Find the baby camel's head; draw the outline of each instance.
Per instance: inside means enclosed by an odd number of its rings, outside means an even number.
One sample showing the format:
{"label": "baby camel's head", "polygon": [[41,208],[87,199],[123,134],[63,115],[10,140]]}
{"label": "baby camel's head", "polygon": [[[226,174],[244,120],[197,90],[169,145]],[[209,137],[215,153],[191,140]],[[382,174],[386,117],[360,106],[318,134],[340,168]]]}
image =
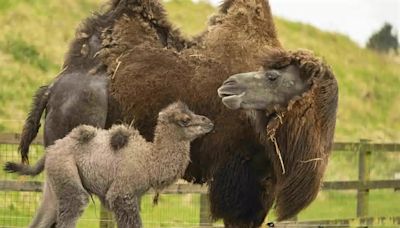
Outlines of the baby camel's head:
{"label": "baby camel's head", "polygon": [[162,125],[169,128],[173,128],[177,135],[183,140],[189,140],[191,141],[202,135],[206,134],[212,130],[214,126],[211,120],[204,116],[198,115],[192,112],[187,106],[187,105],[179,101],[174,103],[173,103],[168,106],[160,111],[158,119],[158,125]]}

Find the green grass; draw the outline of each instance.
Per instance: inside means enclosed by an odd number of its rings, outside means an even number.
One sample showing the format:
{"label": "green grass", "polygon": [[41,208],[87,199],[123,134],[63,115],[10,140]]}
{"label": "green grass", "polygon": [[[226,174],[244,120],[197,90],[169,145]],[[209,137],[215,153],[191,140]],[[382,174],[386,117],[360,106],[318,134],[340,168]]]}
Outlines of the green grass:
{"label": "green grass", "polygon": [[[61,4],[56,1],[42,0],[29,1],[9,1],[9,6],[0,17],[0,77],[2,82],[0,86],[0,132],[19,132],[28,111],[32,95],[39,86],[52,80],[57,73],[65,52],[77,26],[82,18],[86,17],[94,9],[98,9],[103,2],[102,0],[68,0]],[[336,136],[336,140],[356,141],[360,138],[370,138],[376,142],[400,140],[400,116],[397,111],[400,106],[400,63],[400,59],[377,54],[359,47],[347,37],[343,35],[321,31],[311,26],[276,18],[276,24],[280,38],[285,47],[290,49],[305,48],[313,50],[319,55],[323,56],[332,66],[337,76],[340,87],[340,100]],[[171,19],[188,35],[196,34],[202,31],[206,25],[207,18],[216,9],[201,1],[196,4],[186,0],[176,0],[165,3]],[[337,162],[338,165],[348,161],[344,159]]]}
{"label": "green grass", "polygon": [[[152,206],[153,196],[149,194],[143,197],[141,206],[142,210],[141,214],[146,227],[171,227],[172,225],[185,226],[192,226],[199,223],[200,212],[199,209],[199,202],[200,196],[197,194],[173,195],[161,195],[158,206]],[[0,221],[0,227],[9,226],[25,226],[29,224],[41,200],[41,193],[25,192],[0,192]],[[95,204],[91,203],[79,221],[78,227],[98,227],[100,215],[100,203],[94,196]],[[0,144],[0,163],[1,167],[7,161],[18,161],[17,145],[12,145]],[[43,173],[35,178],[27,177],[23,177],[13,174],[8,174],[1,170],[0,173],[0,180],[38,181],[43,181]],[[42,156],[43,150],[41,146],[31,146],[30,155],[32,165]]]}
{"label": "green grass", "polygon": [[[142,210],[141,214],[145,227],[174,227],[196,226],[199,222],[199,195],[195,194],[187,194],[183,195],[161,195],[161,199],[158,206],[152,206],[152,195],[147,195],[142,198]],[[301,221],[356,218],[356,200],[357,196],[355,191],[322,191],[314,202],[309,207],[299,214],[298,219]],[[0,194],[0,200],[4,203],[0,207],[0,227],[5,226],[26,226],[31,220],[41,199],[41,193],[8,192]],[[374,217],[397,216],[400,214],[400,192],[395,192],[392,190],[376,190],[370,192],[369,201],[369,216]],[[78,227],[98,227],[100,215],[100,202],[95,198],[95,204],[91,203],[79,221]],[[272,215],[269,219],[273,220],[276,216]]]}
{"label": "green grass", "polygon": [[[192,227],[199,224],[199,195],[195,194],[188,194],[184,195],[161,195],[160,201],[158,206],[152,206],[152,199],[153,195],[145,195],[142,199],[141,209],[142,207],[141,215],[145,227],[169,227],[173,226],[178,227]],[[26,227],[31,221],[40,203],[42,194],[28,192],[24,193],[18,192],[2,192],[0,195],[0,199],[2,203],[0,207],[0,227]],[[100,204],[99,200],[95,198],[86,209],[78,222],[78,227],[83,228],[95,228],[99,227],[100,217]]]}
{"label": "green grass", "polygon": [[324,32],[306,24],[291,22],[281,19],[277,19],[276,22],[281,40],[285,47],[291,49],[304,48],[312,50],[319,55],[323,57],[332,67],[337,77],[339,84],[339,109],[337,123],[336,140],[357,140],[361,138],[367,138],[377,141],[399,141],[400,137],[400,116],[397,109],[400,105],[400,95],[399,91],[400,83],[400,63],[398,58],[378,54],[358,46],[346,36],[334,33]]}
{"label": "green grass", "polygon": [[39,86],[49,82],[55,77],[63,61],[63,57],[74,34],[75,30],[81,19],[89,15],[93,9],[97,9],[100,5],[100,1],[92,0],[67,0],[62,2],[46,0],[5,0],[0,2],[0,78],[2,83],[0,85],[0,132],[16,132],[20,130],[31,102],[31,98],[35,91]]}
{"label": "green grass", "polygon": [[[347,218],[356,218],[356,203],[357,195],[356,191],[322,191],[312,205],[300,213],[299,220],[320,220],[338,218],[346,219]],[[399,216],[400,214],[400,192],[395,192],[392,190],[376,190],[370,191],[369,200],[369,216],[374,217],[395,216]]]}
{"label": "green grass", "polygon": [[[152,202],[153,195],[146,195],[142,200],[142,210],[141,214],[146,227],[174,227],[195,226],[199,223],[200,214],[200,196],[197,194],[184,194],[182,195],[161,195],[158,206],[153,207]],[[352,190],[348,191],[333,191],[321,191],[315,201],[306,209],[299,214],[298,220],[315,220],[352,218],[356,217],[356,191]],[[41,198],[41,193],[17,192],[0,192],[0,226],[26,226],[29,222],[34,214]],[[358,160],[354,153],[346,152],[334,151],[331,157],[325,178],[326,181],[349,180],[355,180],[358,178],[357,174]],[[370,191],[369,202],[369,215],[374,217],[393,216],[400,216],[400,192],[391,190],[374,190]],[[392,179],[395,172],[400,172],[400,153],[381,153],[377,152],[371,154],[371,180],[382,179]],[[95,205],[91,203],[79,221],[78,227],[98,227],[100,215],[100,204],[95,197]],[[0,144],[0,166],[7,161],[18,161],[17,145],[8,145]],[[34,178],[26,177],[20,177],[14,174],[7,174],[0,170],[0,180],[30,180],[43,181],[43,175]],[[33,165],[43,152],[42,146],[31,146],[30,157]],[[273,220],[275,217],[273,213],[268,219]]]}
{"label": "green grass", "polygon": [[202,32],[207,26],[207,18],[217,10],[205,1],[200,1],[197,3],[192,3],[187,0],[174,0],[166,3],[166,8],[170,18],[179,28],[182,28],[183,32],[188,36]]}
{"label": "green grass", "polygon": [[38,50],[32,45],[20,38],[14,37],[8,36],[10,37],[6,37],[6,41],[4,43],[0,43],[0,48],[7,54],[11,55],[15,61],[24,64],[28,64],[44,72],[51,70],[57,70],[57,66],[48,59],[41,56]]}

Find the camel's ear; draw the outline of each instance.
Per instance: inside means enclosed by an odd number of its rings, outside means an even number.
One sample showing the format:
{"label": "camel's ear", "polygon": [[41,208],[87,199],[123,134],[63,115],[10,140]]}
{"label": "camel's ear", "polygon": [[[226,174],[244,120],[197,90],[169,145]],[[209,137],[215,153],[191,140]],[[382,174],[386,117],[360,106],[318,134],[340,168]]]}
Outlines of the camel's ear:
{"label": "camel's ear", "polygon": [[188,111],[189,109],[187,105],[183,102],[179,100],[180,101],[175,102],[173,105],[177,106],[175,107],[183,111]]}
{"label": "camel's ear", "polygon": [[166,112],[162,111],[160,113],[159,111],[158,121],[164,123],[168,122],[168,116]]}

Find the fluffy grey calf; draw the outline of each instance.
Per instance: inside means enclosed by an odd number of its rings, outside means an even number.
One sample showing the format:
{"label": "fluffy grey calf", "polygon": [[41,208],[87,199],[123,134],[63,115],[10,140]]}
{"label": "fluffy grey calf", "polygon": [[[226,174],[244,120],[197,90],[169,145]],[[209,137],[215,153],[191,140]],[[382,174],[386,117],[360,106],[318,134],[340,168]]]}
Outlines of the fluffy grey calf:
{"label": "fluffy grey calf", "polygon": [[170,105],[159,113],[155,134],[154,142],[147,142],[136,129],[130,128],[123,125],[117,125],[108,130],[98,129],[90,126],[82,125],[71,131],[65,138],[58,140],[51,146],[46,149],[45,167],[47,178],[44,188],[44,192],[42,204],[35,218],[30,227],[49,227],[56,221],[58,227],[75,227],[77,221],[88,203],[90,194],[96,194],[107,208],[114,212],[118,227],[142,227],[139,211],[138,200],[150,187],[158,191],[169,185],[182,176],[189,162],[190,142],[196,138],[209,132],[213,129],[213,123],[206,117],[195,114],[179,101]]}

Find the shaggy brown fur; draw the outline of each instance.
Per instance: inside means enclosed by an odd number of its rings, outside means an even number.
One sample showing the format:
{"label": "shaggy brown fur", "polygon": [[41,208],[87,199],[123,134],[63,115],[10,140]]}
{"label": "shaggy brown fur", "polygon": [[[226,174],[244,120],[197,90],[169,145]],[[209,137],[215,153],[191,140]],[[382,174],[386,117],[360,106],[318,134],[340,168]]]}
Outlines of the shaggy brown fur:
{"label": "shaggy brown fur", "polygon": [[[108,72],[113,75],[111,83],[111,94],[120,105],[126,122],[134,118],[136,126],[147,139],[151,139],[157,110],[174,100],[181,99],[197,112],[207,115],[216,121],[216,132],[192,143],[191,162],[184,178],[199,183],[209,182],[213,191],[210,192],[214,218],[224,218],[226,224],[248,224],[245,226],[256,226],[261,224],[274,199],[272,186],[263,182],[268,169],[261,166],[267,166],[269,162],[259,164],[254,160],[254,156],[265,157],[264,149],[252,129],[246,116],[224,108],[217,97],[216,91],[221,82],[232,74],[258,69],[260,59],[271,46],[279,46],[268,4],[263,0],[256,1],[234,1],[217,15],[214,23],[202,37],[197,45],[179,52],[173,49],[164,49],[148,43],[132,46],[134,43],[130,41],[134,35],[135,30],[128,29],[133,22],[127,19],[116,24],[112,30],[112,41],[116,45],[107,49],[106,55],[101,55],[108,66]],[[228,172],[223,166],[230,162],[234,163]],[[230,206],[223,203],[226,199],[230,199]],[[229,188],[223,187],[232,182]]]}
{"label": "shaggy brown fur", "polygon": [[[311,82],[312,88],[301,97],[297,97],[293,99],[285,110],[277,110],[280,116],[280,121],[277,117],[268,123],[266,127],[258,126],[258,129],[263,129],[260,133],[261,138],[268,146],[272,159],[276,176],[276,205],[278,220],[289,218],[295,215],[314,200],[319,190],[332,146],[336,120],[336,116],[338,100],[338,88],[336,80],[330,68],[323,62],[319,59],[313,56],[312,53],[304,51],[292,52],[276,51],[270,53],[264,62],[264,68],[269,69],[279,67],[290,64],[294,64],[300,67],[301,75],[303,79]],[[278,158],[273,151],[277,149],[274,144],[270,142],[272,138],[276,138],[277,144],[282,155],[286,173],[282,174],[282,168]],[[263,117],[260,114],[258,118]]]}
{"label": "shaggy brown fur", "polygon": [[[280,46],[275,30],[268,2],[264,0],[225,0],[219,13],[212,18],[208,30],[196,38],[196,43],[186,40],[167,21],[162,7],[157,0],[112,0],[110,9],[102,15],[88,20],[78,32],[78,36],[72,44],[65,62],[66,74],[75,70],[82,73],[82,77],[89,77],[94,74],[107,73],[110,79],[110,95],[106,127],[115,122],[122,120],[128,123],[135,117],[135,126],[148,139],[152,138],[158,110],[172,101],[180,99],[192,107],[194,111],[206,115],[215,120],[216,128],[214,133],[192,143],[191,162],[184,178],[197,183],[209,182],[213,218],[223,218],[226,226],[256,227],[260,225],[275,199],[275,191],[278,197],[277,208],[281,219],[286,219],[308,204],[310,200],[293,197],[287,184],[296,182],[296,180],[282,179],[274,170],[271,165],[276,160],[269,157],[275,150],[271,143],[260,139],[253,129],[247,116],[243,113],[229,110],[224,107],[217,96],[216,90],[223,81],[231,75],[242,72],[254,71],[259,68],[259,61],[269,49]],[[76,116],[71,116],[72,125],[64,128],[63,136],[76,125],[72,120]],[[287,142],[282,142],[283,137],[279,137],[278,142],[284,151]],[[284,133],[283,126],[276,136]],[[314,181],[309,192],[314,192]],[[316,180],[322,174],[316,171]],[[302,166],[308,167],[312,163],[306,163]],[[47,144],[51,144],[56,139],[51,139]],[[288,202],[291,198],[299,202]],[[289,194],[286,198],[281,194]]]}
{"label": "shaggy brown fur", "polygon": [[130,39],[124,41],[124,45],[118,48],[129,48],[146,43],[150,45],[161,47],[167,47],[180,50],[190,45],[189,41],[182,37],[179,30],[173,28],[171,24],[166,18],[166,14],[164,8],[158,1],[152,1],[146,0],[142,1],[132,0],[121,0],[117,1],[113,0],[109,5],[111,6],[104,13],[95,15],[85,20],[79,27],[76,32],[76,38],[71,44],[64,63],[64,68],[78,68],[81,70],[90,70],[89,73],[93,73],[100,69],[104,66],[98,57],[102,55],[108,48],[115,45],[110,36],[118,37],[117,34],[112,33],[113,28],[117,27],[122,23],[125,27],[124,29]]}

